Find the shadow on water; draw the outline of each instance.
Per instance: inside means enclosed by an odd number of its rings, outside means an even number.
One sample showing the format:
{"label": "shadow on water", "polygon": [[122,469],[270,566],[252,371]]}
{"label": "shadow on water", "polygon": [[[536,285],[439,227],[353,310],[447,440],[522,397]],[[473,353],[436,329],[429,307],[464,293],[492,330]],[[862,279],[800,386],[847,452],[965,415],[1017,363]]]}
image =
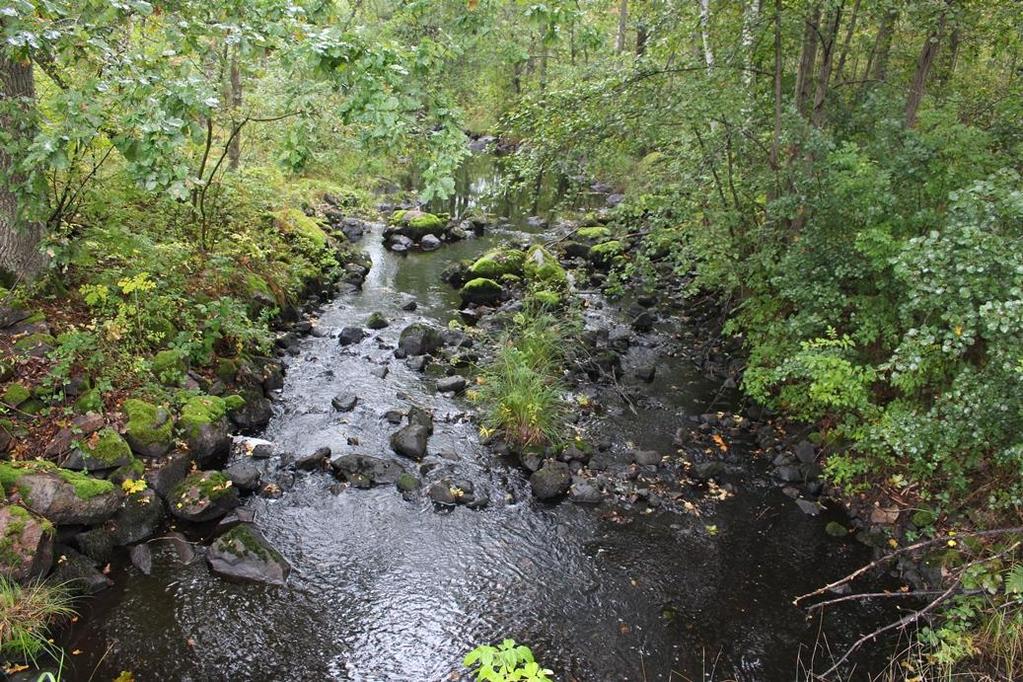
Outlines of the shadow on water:
{"label": "shadow on water", "polygon": [[[462,401],[435,394],[431,381],[392,357],[398,334],[407,323],[424,319],[444,325],[455,313],[457,300],[437,275],[449,261],[474,255],[496,242],[531,238],[522,208],[514,201],[501,199],[508,224],[483,238],[450,245],[435,253],[399,257],[383,249],[378,233],[363,239],[374,265],[361,293],[329,303],[317,323],[327,331],[364,322],[372,311],[382,311],[392,324],[356,346],[341,350],[334,338],[309,337],[289,364],[285,388],[265,435],[283,451],[304,453],[326,444],[338,453],[355,452],[393,458],[386,441],[393,428],[381,417],[386,410],[415,403],[434,410],[437,426],[430,451],[428,482],[450,473],[470,479],[492,499],[487,510],[438,513],[421,497],[408,502],[391,486],[331,493],[328,474],[299,474],[293,489],[277,500],[250,498],[258,527],[294,568],[287,588],[235,583],[212,576],[202,561],[177,566],[167,550],[157,548],[151,577],[129,568],[115,568],[116,587],[89,603],[68,647],[83,651],[74,660],[74,679],[108,680],[127,669],[139,680],[299,680],[424,681],[461,679],[460,658],[476,644],[511,637],[529,644],[560,680],[695,680],[713,669],[715,680],[792,680],[800,648],[814,643],[816,628],[790,600],[853,569],[867,559],[864,547],[830,538],[822,531],[827,519],[806,517],[772,485],[751,482],[726,501],[705,506],[701,515],[667,513],[610,515],[568,502],[553,506],[533,502],[523,475],[495,458],[481,445]],[[636,412],[609,417],[603,428],[615,434],[615,442],[672,451],[671,438],[682,417],[712,400],[715,387],[679,360],[658,369],[665,381],[649,390],[663,394]],[[464,211],[498,178],[492,159],[474,156],[454,210]],[[361,396],[355,411],[344,415],[331,411],[330,398],[343,388]],[[852,637],[871,621],[869,613],[830,622],[834,630]],[[414,314],[400,308],[412,296],[421,304]],[[371,371],[384,364],[391,371],[382,379]]]}

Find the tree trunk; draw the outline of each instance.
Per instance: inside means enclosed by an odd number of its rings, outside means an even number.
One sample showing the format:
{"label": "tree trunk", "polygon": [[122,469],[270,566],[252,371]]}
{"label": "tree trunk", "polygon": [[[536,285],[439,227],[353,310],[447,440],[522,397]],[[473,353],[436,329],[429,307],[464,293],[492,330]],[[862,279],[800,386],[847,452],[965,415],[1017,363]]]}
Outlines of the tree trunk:
{"label": "tree trunk", "polygon": [[712,74],[715,64],[715,60],[710,41],[710,11],[709,0],[700,0],[700,22],[704,57],[707,68],[708,75]]}
{"label": "tree trunk", "polygon": [[627,27],[628,11],[628,0],[620,0],[618,18],[618,26],[616,42],[616,52],[620,54],[624,52],[625,48]]}
{"label": "tree trunk", "polygon": [[932,66],[938,53],[947,22],[947,8],[941,12],[936,27],[928,34],[920,53],[908,93],[905,110],[905,127],[910,128],[915,126],[918,109],[925,92],[927,79]]}
{"label": "tree trunk", "polygon": [[774,17],[774,124],[770,157],[770,164],[776,172],[779,167],[779,157],[782,122],[782,71],[783,67],[781,15],[782,11],[782,0],[775,0]]}
{"label": "tree trunk", "polygon": [[797,111],[805,115],[807,111],[807,103],[813,78],[818,46],[818,35],[820,16],[820,2],[815,2],[804,22],[804,31],[799,68],[797,74],[794,98]]}
{"label": "tree trunk", "polygon": [[814,127],[819,128],[823,125],[824,118],[825,104],[828,91],[833,62],[834,50],[837,39],[841,18],[843,2],[839,2],[833,9],[828,12],[826,19],[826,27],[827,33],[822,36],[821,47],[822,56],[814,100],[811,120]]}
{"label": "tree trunk", "polygon": [[641,22],[637,26],[636,32],[635,53],[637,57],[642,57],[645,52],[648,35],[648,30],[645,24]]}
{"label": "tree trunk", "polygon": [[886,12],[882,19],[875,42],[874,48],[867,66],[867,79],[875,81],[882,82],[886,80],[890,51],[899,10],[893,9]]}
{"label": "tree trunk", "polygon": [[0,277],[13,280],[32,280],[42,269],[47,261],[39,249],[44,230],[43,224],[38,221],[25,221],[23,215],[24,209],[23,200],[29,193],[19,186],[25,180],[16,171],[16,161],[14,157],[35,133],[34,117],[35,97],[32,63],[11,60],[0,48],[0,127],[9,138],[6,146],[0,146]]}
{"label": "tree trunk", "polygon": [[753,66],[754,60],[753,48],[756,28],[760,18],[762,0],[750,0],[744,15],[741,37],[741,45],[744,58],[744,70],[742,78],[747,93],[751,94],[754,78]]}
{"label": "tree trunk", "polygon": [[[242,84],[238,50],[236,45],[231,58],[230,67],[230,104],[234,125],[238,124],[239,115],[242,104]],[[228,153],[229,171],[235,171],[239,168],[241,155],[241,133],[239,129],[229,144]]]}
{"label": "tree trunk", "polygon": [[853,35],[857,24],[861,0],[855,0],[839,58],[834,74],[834,81],[838,84],[841,80],[849,52]]}

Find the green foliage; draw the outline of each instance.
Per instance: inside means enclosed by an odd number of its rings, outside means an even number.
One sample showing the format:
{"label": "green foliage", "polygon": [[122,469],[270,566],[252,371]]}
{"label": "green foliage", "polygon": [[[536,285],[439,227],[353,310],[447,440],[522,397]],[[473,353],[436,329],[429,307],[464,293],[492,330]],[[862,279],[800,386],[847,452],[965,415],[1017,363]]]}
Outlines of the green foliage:
{"label": "green foliage", "polygon": [[498,432],[516,447],[561,442],[565,408],[562,398],[561,374],[570,335],[570,327],[541,308],[516,314],[511,328],[497,341],[497,350],[494,356],[482,369],[478,389],[469,396],[481,403],[485,411],[484,426],[488,431]]}
{"label": "green foliage", "polygon": [[534,659],[531,649],[524,645],[517,645],[514,640],[505,639],[498,646],[480,645],[467,654],[463,661],[464,666],[473,670],[478,682],[550,682],[553,671],[541,667]]}
{"label": "green foliage", "polygon": [[35,663],[38,657],[44,653],[57,655],[57,651],[49,636],[49,628],[56,623],[69,619],[75,615],[72,598],[65,586],[38,582],[22,586],[0,574],[0,654],[22,661]]}

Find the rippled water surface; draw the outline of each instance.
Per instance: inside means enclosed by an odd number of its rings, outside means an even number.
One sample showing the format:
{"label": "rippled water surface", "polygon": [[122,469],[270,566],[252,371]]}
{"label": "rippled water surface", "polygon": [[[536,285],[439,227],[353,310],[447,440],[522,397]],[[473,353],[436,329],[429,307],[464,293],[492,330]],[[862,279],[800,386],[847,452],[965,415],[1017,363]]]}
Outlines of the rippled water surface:
{"label": "rippled water surface", "polygon": [[[326,331],[364,322],[372,311],[382,311],[392,325],[345,350],[331,336],[306,338],[297,357],[289,359],[286,385],[266,434],[281,450],[305,453],[320,447],[392,458],[386,438],[395,429],[381,417],[389,409],[417,404],[433,409],[438,426],[428,445],[436,468],[424,477],[428,481],[452,472],[472,480],[492,498],[487,510],[439,513],[425,500],[406,501],[392,486],[332,493],[329,474],[299,474],[294,488],[277,500],[249,499],[258,527],[294,568],[287,588],[234,583],[211,576],[202,560],[183,568],[157,548],[151,577],[127,568],[115,568],[116,587],[90,603],[69,645],[82,651],[74,660],[74,678],[110,680],[122,669],[134,672],[137,680],[304,680],[423,681],[460,679],[460,658],[476,644],[509,636],[528,643],[561,680],[794,680],[800,648],[814,642],[817,627],[789,603],[793,597],[855,568],[866,558],[860,546],[825,536],[825,519],[806,517],[772,485],[750,481],[728,500],[703,508],[702,515],[624,514],[627,524],[596,509],[567,502],[552,506],[532,501],[523,475],[481,447],[463,401],[436,395],[431,379],[392,357],[398,334],[407,323],[424,318],[443,325],[455,315],[456,296],[437,276],[449,261],[474,255],[500,239],[530,239],[525,217],[537,207],[504,201],[509,226],[432,253],[399,257],[383,250],[378,233],[366,235],[362,243],[374,262],[362,293],[328,303],[316,324]],[[670,451],[672,434],[686,414],[702,412],[718,388],[682,362],[662,363],[644,408],[610,417],[603,427],[620,451],[628,444]],[[456,209],[465,208],[493,178],[486,158],[468,171]],[[353,390],[361,399],[353,413],[333,413],[329,399],[340,390]],[[837,620],[832,629],[854,637],[863,622]],[[403,312],[400,305],[413,297],[420,303],[416,313]],[[384,379],[370,371],[382,365],[391,370]]]}

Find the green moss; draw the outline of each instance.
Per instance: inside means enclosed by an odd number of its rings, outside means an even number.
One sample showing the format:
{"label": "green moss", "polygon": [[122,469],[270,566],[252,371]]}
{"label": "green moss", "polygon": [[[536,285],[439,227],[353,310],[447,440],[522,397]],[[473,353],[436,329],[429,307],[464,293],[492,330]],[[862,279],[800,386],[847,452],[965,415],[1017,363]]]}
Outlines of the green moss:
{"label": "green moss", "polygon": [[438,234],[442,232],[445,226],[443,221],[439,216],[429,213],[423,213],[409,219],[406,224],[413,232],[420,235],[433,234]]}
{"label": "green moss", "polygon": [[506,274],[521,275],[526,255],[523,251],[516,249],[496,249],[485,254],[474,262],[469,269],[470,274],[475,277],[482,277],[492,279],[496,279]]}
{"label": "green moss", "polygon": [[40,346],[55,346],[57,342],[53,335],[42,333],[36,333],[28,335],[17,340],[14,344],[15,349],[21,351],[28,351]]}
{"label": "green moss", "polygon": [[409,211],[402,209],[393,212],[390,217],[389,221],[392,225],[396,225],[401,223],[405,215]]}
{"label": "green moss", "polygon": [[88,500],[100,495],[106,494],[114,491],[115,487],[111,482],[104,480],[94,478],[86,474],[65,469],[57,469],[56,472],[63,480],[74,488],[75,493],[80,499]]}
{"label": "green moss", "polygon": [[577,237],[583,240],[594,242],[598,242],[608,239],[611,235],[611,230],[604,226],[596,226],[592,227],[587,227],[579,229],[576,233]]}
{"label": "green moss", "polygon": [[75,411],[79,413],[91,412],[102,412],[103,406],[102,394],[98,388],[93,388],[81,394],[74,404]]}
{"label": "green moss", "polygon": [[224,397],[225,406],[228,413],[238,410],[246,404],[246,400],[242,396],[235,394]]}
{"label": "green moss", "polygon": [[193,488],[197,489],[201,498],[215,500],[226,494],[231,487],[231,482],[222,472],[216,471],[195,472],[184,479],[174,490],[173,495],[174,499],[183,500],[190,496],[190,492]]}
{"label": "green moss", "polygon": [[99,431],[96,445],[91,447],[85,443],[81,447],[82,451],[90,458],[109,464],[115,464],[127,458],[131,458],[131,451],[126,441],[114,430],[108,427]]}
{"label": "green moss", "polygon": [[192,397],[184,404],[178,424],[180,431],[187,437],[192,437],[198,434],[201,427],[212,423],[224,417],[229,410],[225,399],[215,396],[203,395]]}
{"label": "green moss", "polygon": [[220,358],[217,362],[216,373],[218,378],[225,382],[232,382],[235,380],[240,364],[239,360],[232,358]]}
{"label": "green moss", "polygon": [[484,304],[493,303],[499,300],[502,294],[503,290],[500,284],[489,278],[478,277],[467,282],[461,289],[460,294],[464,302],[471,303],[479,303]]}
{"label": "green moss", "polygon": [[847,528],[838,522],[832,521],[825,526],[825,532],[830,536],[838,538],[847,536],[849,532]]}
{"label": "green moss", "polygon": [[624,250],[621,242],[617,240],[613,240],[599,244],[591,248],[590,255],[592,260],[605,264],[609,263],[622,254]]}
{"label": "green moss", "polygon": [[309,242],[314,246],[320,248],[326,247],[329,238],[316,219],[305,215],[302,211],[296,208],[289,208],[275,212],[274,216],[277,227],[284,232],[296,235]]}
{"label": "green moss", "polygon": [[526,255],[524,263],[524,274],[529,281],[542,284],[549,288],[555,288],[563,286],[567,283],[567,274],[556,258],[542,246],[537,245],[530,248]]}
{"label": "green moss", "polygon": [[12,407],[17,407],[28,401],[31,397],[31,391],[26,387],[18,383],[12,383],[6,387],[0,399],[5,404]]}
{"label": "green moss", "polygon": [[148,445],[162,443],[170,443],[173,435],[173,419],[168,418],[161,423],[159,419],[161,408],[148,402],[132,398],[124,401],[123,408],[129,418],[125,429],[139,444]]}
{"label": "green moss", "polygon": [[157,352],[151,362],[152,373],[165,385],[179,385],[184,381],[188,368],[188,357],[183,351],[174,349]]}
{"label": "green moss", "polygon": [[241,556],[246,553],[256,556],[265,561],[274,561],[279,562],[283,560],[280,554],[259,540],[247,525],[241,524],[235,526],[218,538],[217,542],[225,544],[227,551],[237,556]]}

